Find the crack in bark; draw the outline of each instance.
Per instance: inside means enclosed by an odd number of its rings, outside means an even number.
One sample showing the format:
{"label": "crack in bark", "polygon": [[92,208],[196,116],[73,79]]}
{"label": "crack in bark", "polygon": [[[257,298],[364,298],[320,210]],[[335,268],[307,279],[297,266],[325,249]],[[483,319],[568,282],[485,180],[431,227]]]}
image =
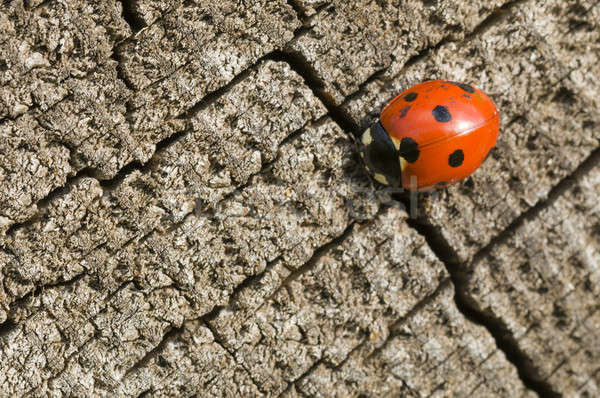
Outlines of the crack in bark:
{"label": "crack in bark", "polygon": [[[294,71],[304,78],[306,84],[326,107],[331,118],[345,131],[358,135],[360,128],[340,106],[336,106],[331,98],[322,90],[324,84],[312,66],[302,55],[276,51],[261,58],[222,87],[208,94],[198,103],[190,108],[181,115],[186,119],[216,100],[250,73],[252,69],[266,58],[288,63]],[[461,277],[452,256],[453,250],[436,230],[412,223],[412,227],[424,236],[438,257],[443,260],[452,277],[457,292],[455,298],[460,311],[468,318],[486,327],[494,337],[499,348],[516,367],[524,384],[533,383],[529,387],[541,394],[556,395],[547,385],[530,379],[525,370],[520,367],[524,361],[524,354],[513,351],[511,360],[507,351],[512,351],[511,343],[501,342],[505,337],[490,331],[497,326],[497,320],[490,319],[472,308],[467,298],[461,298]],[[600,153],[597,149],[570,175],[561,180],[550,192],[547,199],[537,204],[522,214],[474,256],[473,262],[482,258],[496,245],[504,242],[525,222],[536,217],[544,209],[551,205],[580,178],[599,163]],[[155,155],[169,146],[188,132],[184,131],[166,138],[158,143],[152,158],[145,164],[133,162],[123,167],[114,178],[100,182],[103,188],[112,189],[128,175],[136,170],[142,170],[150,164]],[[290,275],[266,301],[288,284],[313,267],[324,252],[340,244],[349,234],[354,223],[350,223],[341,236],[315,250],[312,258]],[[95,178],[93,169],[84,169],[38,202],[38,207],[45,208],[51,202],[70,190],[75,180],[84,176]],[[524,1],[516,0],[507,3],[490,15],[473,30],[467,37],[473,37],[485,31],[502,19],[505,11]],[[170,339],[174,338],[183,331],[185,323],[181,327],[169,329],[159,344],[127,371],[125,375],[142,366],[165,347]],[[443,40],[434,46],[424,50],[406,62],[404,67],[414,63],[445,43]],[[134,1],[122,0],[123,6],[123,17],[136,32],[128,10],[134,5]],[[24,222],[12,225],[8,230],[12,234],[16,230],[27,226],[38,219],[34,217]],[[263,273],[248,278],[238,285],[230,297],[230,302],[236,290],[240,290]],[[215,336],[215,341],[228,352],[206,320],[210,320],[209,314],[214,314],[215,309],[223,307],[215,307],[212,312],[207,313],[205,323]],[[372,81],[376,80],[389,68],[384,68],[368,78]],[[300,379],[321,362],[317,361],[309,370],[287,386],[287,390]],[[10,331],[17,326],[5,323],[0,326],[0,336],[4,328]],[[402,322],[428,298],[419,303],[404,317],[396,322]],[[71,281],[66,281],[55,284],[37,287],[35,291],[48,287],[58,286]],[[295,0],[287,1],[300,16],[294,4],[298,5]],[[346,97],[345,101],[350,97],[357,95],[363,90],[362,86],[358,91]],[[83,273],[70,280],[83,277]],[[441,284],[450,283],[448,279]]]}
{"label": "crack in bark", "polygon": [[344,131],[353,138],[358,137],[360,128],[355,123],[348,113],[339,106],[336,105],[334,99],[324,89],[325,83],[311,64],[301,53],[289,50],[283,51],[277,50],[267,56],[271,60],[288,63],[292,70],[302,77],[306,85],[323,104],[327,110],[329,116]]}
{"label": "crack in bark", "polygon": [[[92,167],[87,167],[81,170],[74,176],[68,177],[66,182],[62,185],[53,189],[50,193],[36,203],[37,206],[46,207],[53,199],[59,193],[63,194],[68,192],[78,177],[88,176],[98,180],[103,189],[108,190],[112,190],[130,174],[138,170],[145,173],[151,166],[155,157],[162,152],[189,133],[189,127],[164,138],[156,143],[154,151],[150,159],[143,163],[137,160],[131,161],[123,166],[114,176],[109,179],[102,179],[100,171]],[[274,51],[259,58],[251,65],[232,78],[229,82],[218,88],[206,94],[201,100],[174,118],[177,119],[189,119],[202,110],[214,103],[222,96],[228,92],[237,84],[246,78],[264,61],[269,59],[279,51]],[[13,233],[17,230],[32,224],[38,220],[39,213],[23,221],[13,224],[9,227],[6,233]],[[113,50],[113,58],[120,66],[119,58]],[[127,80],[119,75],[118,77],[127,85]],[[126,116],[127,122],[131,129],[131,121]],[[66,97],[56,102],[55,105],[64,100]]]}
{"label": "crack in bark", "polygon": [[[249,375],[251,379],[256,386],[262,393],[266,394],[254,379],[250,371],[236,360],[234,353],[230,351],[222,340],[223,338],[212,326],[211,321],[217,317],[221,311],[231,306],[233,300],[240,291],[251,284],[270,269],[269,264],[262,273],[247,278],[235,287],[229,298],[229,304],[226,306],[216,306],[209,312],[195,319],[185,321],[181,327],[170,329],[163,337],[160,343],[156,346],[130,368],[125,373],[123,377],[144,366],[153,358],[160,354],[170,339],[174,338],[183,332],[186,323],[197,320],[202,321],[214,336],[216,342],[233,357],[236,363],[240,364]],[[316,249],[312,257],[303,265],[293,271],[271,295],[267,297],[259,307],[254,312],[256,312],[282,289],[286,287],[290,282],[296,279],[301,275],[314,267],[319,259],[329,250],[337,246],[349,236],[355,223],[350,223],[341,235],[335,238],[331,241]],[[269,263],[271,267],[275,264],[278,259],[278,257]]]}
{"label": "crack in bark", "polygon": [[[131,92],[130,94],[139,91],[135,87],[133,83],[126,77],[123,68],[122,56],[117,49],[113,49],[113,51],[110,58],[114,60],[117,64],[115,68],[118,80],[119,78],[123,83]],[[131,123],[128,117],[125,118],[130,126],[131,128]],[[129,103],[129,99],[125,102]]]}
{"label": "crack in bark", "polygon": [[265,303],[274,298],[281,290],[300,277],[316,267],[319,260],[325,256],[327,252],[341,245],[352,233],[354,225],[359,223],[355,221],[349,223],[342,233],[327,243],[314,250],[313,254],[309,260],[299,267],[292,271],[290,275],[284,279],[280,286],[269,296],[265,299]]}
{"label": "crack in bark", "polygon": [[[309,368],[300,375],[293,380],[289,382],[288,383],[286,387],[282,392],[277,395],[277,398],[281,397],[289,391],[294,386],[299,382],[308,376],[314,371],[318,368],[317,367],[323,363],[323,359],[319,359],[313,363]],[[306,396],[304,393],[300,392],[301,396]]]}
{"label": "crack in bark", "polygon": [[242,290],[249,286],[269,271],[279,259],[281,257],[277,257],[266,266],[264,271],[259,274],[253,275],[247,278],[235,287],[229,297],[229,303],[224,306],[215,306],[212,310],[197,318],[186,320],[181,327],[173,327],[165,333],[161,341],[130,368],[126,371],[122,378],[124,378],[136,370],[145,366],[154,358],[160,354],[168,342],[174,339],[184,331],[186,323],[196,321],[200,321],[206,325],[213,335],[218,343],[235,359],[233,356],[217,338],[221,339],[221,336],[212,328],[211,321],[217,317],[224,309],[232,307],[233,302]]}
{"label": "crack in bark", "polygon": [[0,340],[1,340],[15,330],[19,326],[12,319],[8,318],[4,321],[4,322],[0,324]]}
{"label": "crack in bark", "polygon": [[[99,171],[92,167],[88,167],[81,170],[74,176],[67,178],[65,184],[56,188],[43,198],[36,203],[38,207],[44,208],[57,197],[68,193],[78,179],[87,176],[98,180],[102,188],[109,191],[114,190],[124,179],[135,171],[146,172],[151,168],[157,155],[163,152],[180,139],[189,133],[189,127],[164,138],[155,144],[155,149],[151,157],[144,163],[134,160],[124,165],[111,179],[103,179],[99,177]],[[268,55],[258,59],[254,64],[234,77],[230,82],[203,97],[203,99],[175,118],[189,119],[201,110],[209,106],[230,90],[238,83],[245,78],[262,62],[266,59]],[[8,228],[7,233],[13,234],[18,230],[34,223],[39,219],[39,213],[22,222],[13,224]]]}
{"label": "crack in bark", "polygon": [[[443,238],[440,232],[431,227],[427,229],[409,220],[409,224],[420,234],[424,236],[436,256],[442,260],[451,276],[452,281],[455,285],[455,302],[460,312],[475,323],[484,326],[494,338],[498,347],[504,352],[508,360],[515,366],[524,385],[542,396],[557,396],[547,383],[541,382],[532,377],[532,373],[524,366],[528,359],[525,354],[519,351],[515,343],[507,341],[499,332],[498,325],[491,319],[486,318],[484,314],[473,310],[462,295],[460,282],[454,264],[458,256],[450,246]],[[302,54],[296,53],[275,52],[271,58],[288,62],[294,71],[304,78],[306,84],[313,92],[315,96],[321,100],[326,107],[331,117],[344,131],[352,133],[356,138],[360,133],[360,129],[346,112],[340,106],[336,106],[331,98],[323,90],[324,84],[317,72]],[[434,46],[424,50],[405,63],[404,69],[427,55],[431,51],[442,46],[447,40],[442,40]],[[478,26],[483,30],[497,22],[496,17],[492,16],[487,18]],[[522,0],[515,0],[506,7],[510,7]],[[409,208],[410,203],[403,203]],[[278,293],[278,289],[271,297]],[[282,286],[286,285],[285,281]]]}
{"label": "crack in bark", "polygon": [[[54,381],[58,379],[67,369],[70,362],[77,355],[83,352],[83,351],[90,342],[98,337],[100,332],[94,320],[99,316],[107,311],[109,307],[109,299],[115,295],[129,283],[129,280],[118,287],[115,291],[108,295],[107,295],[105,299],[100,302],[105,305],[99,311],[94,314],[90,314],[85,320],[85,322],[89,322],[94,329],[94,333],[87,339],[78,346],[74,346],[75,350],[64,359],[63,366],[60,370],[53,375],[50,376],[39,384],[32,388],[32,391],[45,381],[48,385],[52,385]],[[62,341],[62,343],[68,344],[72,341]],[[118,382],[114,378],[113,381]]]}
{"label": "crack in bark", "polygon": [[[351,132],[353,137],[359,137],[361,129],[341,106],[336,106],[331,96],[322,89],[325,85],[317,72],[302,54],[295,52],[284,52],[276,50],[265,55],[237,75],[228,83],[204,96],[202,100],[177,117],[186,119],[213,103],[249,74],[258,65],[265,59],[269,59],[288,63],[296,73],[303,77],[305,83],[326,108],[330,117],[345,131]],[[144,163],[134,160],[125,165],[111,178],[107,180],[100,179],[100,171],[92,167],[88,167],[81,170],[74,176],[68,178],[65,184],[56,188],[37,202],[38,207],[45,207],[52,200],[56,193],[61,192],[80,176],[86,175],[100,181],[103,188],[111,190],[129,174],[136,170],[145,171],[144,167],[149,165],[154,156],[188,133],[184,130],[167,137],[155,144],[155,149],[151,159]],[[113,49],[111,58],[117,62],[117,77],[133,92],[137,92],[128,79],[123,75],[121,58],[117,49],[121,42],[132,38],[145,25],[137,16],[135,10],[135,0],[119,0],[122,4],[122,16],[132,29],[133,34],[117,43]],[[500,20],[494,16],[524,0],[515,0],[506,4],[483,21],[470,35],[473,36],[484,27],[495,24]],[[22,222],[16,223],[10,226],[6,233],[10,234],[19,229],[32,224],[38,220],[41,213],[39,213]],[[378,71],[361,84],[360,89],[345,98],[344,103],[351,97],[359,95],[369,80],[374,81],[386,71],[388,67]],[[404,68],[426,55],[429,51],[440,47],[446,40],[442,40],[434,46],[426,49],[410,59],[405,63]],[[287,0],[297,14],[299,5],[296,0]],[[132,125],[131,120],[126,116],[126,120],[131,130]],[[56,102],[53,106],[70,97],[68,95]],[[169,10],[160,19],[174,10]],[[293,40],[301,33],[295,33]]]}
{"label": "crack in bark", "polygon": [[124,379],[130,374],[141,368],[145,367],[152,359],[156,357],[161,353],[168,343],[178,337],[184,331],[186,322],[184,322],[181,327],[177,327],[171,326],[164,334],[160,342],[149,351],[141,358],[128,369],[125,372],[121,377],[120,382]]}
{"label": "crack in bark", "polygon": [[235,363],[241,366],[241,368],[245,371],[252,382],[259,391],[266,396],[270,395],[263,389],[263,388],[254,378],[253,374],[246,366],[242,361],[238,361],[233,352],[229,350],[225,344],[221,341],[221,337],[214,331],[212,327],[208,322],[204,322],[204,324],[212,333],[214,338],[214,342],[221,346],[223,350],[229,354],[234,362]]}
{"label": "crack in bark", "polygon": [[41,199],[35,204],[37,208],[36,214],[24,221],[12,224],[5,232],[5,236],[14,236],[17,230],[24,229],[39,221],[45,213],[50,205],[56,200],[67,195],[78,182],[85,178],[92,178],[98,180],[98,171],[91,167],[87,167],[80,170],[73,176],[67,178],[64,184],[51,190],[46,196]]}
{"label": "crack in bark", "polygon": [[[91,278],[98,277],[93,270],[88,269],[84,269],[84,271],[68,280],[59,281],[49,284],[44,284],[37,287],[22,297],[8,304],[9,314],[14,312],[15,307],[24,306],[26,301],[33,297],[40,295],[43,291],[51,289],[70,286],[87,276]],[[37,313],[37,311],[31,314],[21,322],[16,323],[9,316],[5,322],[0,325],[0,339],[4,328],[4,334],[10,333],[14,329],[19,326],[24,324],[30,317]],[[139,282],[135,279],[124,281],[104,298],[102,302],[107,302],[125,287],[129,284],[133,284],[136,289],[143,292],[143,289],[139,286]],[[136,243],[146,238],[151,233],[155,231],[153,230],[142,237],[135,237],[127,241],[121,248],[121,250],[126,248],[131,244]],[[93,250],[104,245],[106,243],[99,243]],[[83,258],[90,252],[82,254]]]}
{"label": "crack in bark", "polygon": [[299,20],[303,23],[305,23],[307,18],[306,11],[306,10],[301,3],[297,0],[287,0],[287,4],[293,9],[297,16]]}
{"label": "crack in bark", "polygon": [[[251,72],[256,66],[266,59],[288,63],[296,73],[303,77],[307,86],[312,90],[314,95],[325,105],[329,115],[344,131],[351,132],[353,137],[360,135],[361,129],[341,106],[336,106],[331,96],[323,91],[324,83],[317,72],[303,55],[296,52],[276,50],[263,56],[238,74],[228,83],[204,96],[202,100],[182,113],[177,118],[187,118],[214,102]],[[501,7],[489,16],[473,30],[469,36],[473,36],[477,30],[482,31],[484,26],[490,26],[498,22],[497,14],[502,14],[508,9],[525,0],[514,0]],[[127,22],[134,32],[138,24],[135,20],[135,0],[119,0],[122,4],[123,19]],[[123,81],[126,86],[131,89],[131,83],[122,74],[121,67],[121,60],[117,48],[124,42],[133,38],[136,34],[132,35],[119,41],[113,48],[111,58],[118,63],[117,68],[118,78]],[[150,161],[142,164],[138,161],[132,161],[119,170],[115,176],[107,181],[105,186],[110,186],[112,180],[118,180],[130,171],[140,169]],[[180,131],[176,137],[167,137],[156,144],[156,148],[152,156],[161,150],[161,146],[169,146],[171,141],[175,141],[186,133]],[[443,40],[434,46],[425,49],[405,63],[404,68],[409,64],[426,55],[429,51],[442,45]],[[8,230],[15,230],[20,228],[19,224],[31,224],[31,218],[20,223],[11,225]],[[170,9],[150,25],[157,23],[176,9]],[[385,67],[369,78],[375,80],[375,75],[382,75],[389,67]],[[360,95],[360,89],[345,98],[342,104],[346,102],[348,98]],[[91,168],[86,168],[92,175],[99,175],[98,171]],[[54,189],[59,190],[70,182],[71,176],[64,185]],[[318,9],[317,14],[327,7],[323,6]],[[104,64],[99,64],[91,73]],[[43,202],[49,195],[37,202]],[[290,42],[297,38],[298,32]],[[296,0],[288,0],[292,3],[296,3]],[[126,118],[130,127],[131,122]],[[139,90],[131,90],[135,92]]]}
{"label": "crack in bark", "polygon": [[[530,364],[531,360],[518,348],[516,341],[511,341],[507,335],[502,332],[504,328],[500,321],[488,316],[474,308],[467,296],[461,284],[457,260],[459,256],[432,225],[421,225],[409,220],[409,224],[424,237],[438,258],[443,261],[455,286],[455,302],[460,312],[471,321],[485,327],[495,340],[498,347],[515,367],[524,385],[542,396],[554,397],[559,396],[546,381],[536,379]],[[318,73],[302,54],[295,52],[274,52],[271,58],[289,63],[294,71],[304,78],[306,84],[326,107],[329,115],[344,131],[352,133],[356,138],[360,132],[360,128],[342,107],[350,96],[359,96],[362,89],[347,96],[340,106],[335,105],[331,97],[323,89],[325,85]],[[513,234],[516,229],[527,220],[536,217],[540,211],[549,206],[579,179],[600,162],[600,149],[596,149],[572,174],[566,177],[552,189],[545,201],[539,203],[522,214],[474,256],[473,261],[482,257],[495,245],[504,241]],[[423,50],[411,58],[404,64],[403,69],[417,62],[446,43],[466,41],[482,33],[503,20],[508,11],[520,4],[525,0],[515,0],[507,3],[492,13],[479,24],[462,40],[443,39],[435,45]],[[369,78],[374,81],[384,74],[387,68],[383,68]],[[408,209],[410,204],[402,202]]]}
{"label": "crack in bark", "polygon": [[[441,293],[441,291],[451,285],[451,278],[444,278],[439,284],[433,292],[422,299],[411,308],[405,315],[388,325],[389,334],[383,342],[364,358],[367,360],[377,355],[381,352],[390,341],[397,335],[394,331],[400,326],[431,302]],[[345,357],[336,365],[330,366],[322,359],[317,360],[309,369],[293,381],[289,383],[285,390],[279,396],[288,391],[291,387],[299,382],[308,376],[321,364],[333,370],[340,370],[346,362],[351,358],[354,353],[359,351],[368,343],[368,339],[365,338],[351,349]],[[402,380],[403,384],[417,395],[406,383]],[[305,394],[300,393],[304,396]]]}
{"label": "crack in bark", "polygon": [[138,32],[146,26],[145,22],[140,17],[135,9],[136,7],[137,0],[118,0],[122,6],[122,17],[129,26],[134,36]]}
{"label": "crack in bark", "polygon": [[486,246],[479,250],[472,258],[471,263],[476,263],[488,255],[495,246],[506,242],[514,233],[519,228],[525,223],[534,219],[544,210],[553,205],[556,200],[560,197],[593,169],[600,165],[600,148],[597,148],[569,175],[565,177],[552,188],[545,199],[541,200],[514,219],[505,229],[489,241]]}
{"label": "crack in bark", "polygon": [[[212,319],[219,315],[214,311],[217,309],[221,310],[231,307],[232,302],[242,289],[265,274],[282,256],[278,256],[267,264],[264,271],[258,274],[250,276],[233,289],[229,299],[229,304],[225,306],[217,306],[209,313],[213,313]],[[75,282],[89,273],[86,271],[67,281],[40,285],[21,298],[10,303],[11,308],[21,305],[32,296],[37,296],[43,290],[56,287],[67,286]],[[114,190],[118,184],[130,174],[130,170],[122,170],[113,179],[105,181],[100,181],[100,185],[106,190]],[[326,115],[314,121],[305,123],[302,127],[291,133],[281,141],[280,146],[297,138],[306,128],[310,124],[320,124],[326,119]],[[142,236],[133,236],[121,246],[120,250],[122,250],[134,242],[139,243],[144,241],[157,230],[154,229]],[[8,318],[5,322],[0,324],[0,337],[11,332],[17,325]],[[183,216],[181,221],[176,223],[166,231],[170,233],[180,228],[184,223],[188,216],[199,215],[199,211],[195,206],[194,210]],[[68,193],[72,187],[79,179],[74,179],[68,188],[65,186],[57,188],[54,197],[62,196]],[[224,196],[221,200],[225,200],[246,187],[250,185],[250,181],[237,187],[229,193]],[[26,223],[21,223],[14,225],[17,229],[24,228],[33,223],[39,221],[43,212],[39,216],[31,219]],[[263,172],[280,158],[278,154],[273,160],[262,165],[261,170],[253,174],[248,178]],[[170,146],[178,137],[174,135],[164,139],[166,146]],[[91,178],[97,178],[82,170],[80,178],[87,176]],[[184,291],[182,294],[187,299],[188,293]],[[130,282],[137,283],[137,281],[126,281],[122,285]],[[45,201],[49,202],[53,200],[47,197]],[[11,253],[14,257],[18,259],[17,254]],[[206,213],[208,209],[204,209],[200,212]],[[217,209],[210,209],[214,214]],[[144,165],[139,170],[144,171]],[[48,208],[46,203],[44,209]],[[121,172],[124,174],[120,177]],[[3,248],[10,252],[7,248]]]}
{"label": "crack in bark", "polygon": [[[507,12],[526,0],[512,0],[497,9],[491,13],[470,32],[467,32],[463,38],[454,38],[450,35],[444,37],[439,41],[433,45],[427,47],[420,50],[414,55],[404,62],[398,75],[401,75],[404,70],[411,66],[416,64],[433,52],[437,51],[441,47],[449,43],[463,43],[471,40],[475,37],[499,23],[507,16]],[[388,65],[367,78],[366,80],[359,84],[359,88],[354,92],[346,96],[339,106],[340,110],[347,103],[354,98],[360,97],[369,83],[377,80],[381,80],[391,65]],[[360,131],[369,126],[364,126],[364,119],[359,126]]]}
{"label": "crack in bark", "polygon": [[508,16],[508,12],[515,8],[519,5],[530,0],[511,0],[505,3],[487,16],[484,20],[477,25],[470,33],[465,36],[465,40],[470,40],[475,37],[486,32],[492,27],[502,22]]}
{"label": "crack in bark", "polygon": [[[9,304],[10,308],[10,312],[13,312],[15,307],[19,307],[25,304],[30,298],[38,296],[45,290],[69,286],[75,284],[85,276],[88,275],[88,270],[84,269],[84,271],[67,280],[62,280],[48,284],[45,284],[38,286],[33,290],[26,294],[22,297],[16,300]],[[9,317],[4,323],[9,322],[13,322]],[[4,324],[0,324],[0,328],[1,326]]]}
{"label": "crack in bark", "polygon": [[[340,106],[344,105],[355,98],[359,97],[369,84],[374,82],[378,80],[383,80],[383,77],[390,66],[388,65],[376,71],[366,78],[363,82],[358,85],[358,89],[351,93],[346,96],[345,97]],[[391,53],[392,63],[393,63],[395,59],[394,55]],[[361,122],[361,130],[366,127]],[[388,101],[384,102],[387,103]]]}
{"label": "crack in bark", "polygon": [[429,224],[408,220],[410,226],[426,239],[430,247],[436,255],[444,264],[450,276],[455,289],[454,301],[459,311],[470,321],[485,328],[494,339],[497,347],[503,352],[506,358],[515,368],[524,386],[543,397],[557,397],[561,396],[550,385],[546,380],[542,380],[537,376],[531,359],[519,348],[518,343],[510,333],[506,324],[500,319],[484,313],[466,291],[464,275],[460,264],[456,262],[457,254],[436,228]]}
{"label": "crack in bark", "polygon": [[413,316],[438,297],[441,293],[441,292],[452,284],[451,278],[447,277],[440,282],[440,283],[433,292],[428,295],[411,308],[405,315],[399,318],[388,326],[389,334],[379,347],[373,350],[367,357],[368,360],[380,354],[393,338],[399,336],[398,329]]}

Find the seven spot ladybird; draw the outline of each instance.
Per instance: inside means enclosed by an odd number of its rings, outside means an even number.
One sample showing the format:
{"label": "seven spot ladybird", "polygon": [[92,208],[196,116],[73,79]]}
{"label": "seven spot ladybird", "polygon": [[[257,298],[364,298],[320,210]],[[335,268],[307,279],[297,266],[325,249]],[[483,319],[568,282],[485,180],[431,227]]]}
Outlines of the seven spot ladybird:
{"label": "seven spot ladybird", "polygon": [[485,160],[496,143],[499,130],[499,116],[497,108],[491,99],[481,91],[467,84],[441,80],[434,80],[421,83],[411,87],[394,98],[382,109],[379,120],[362,134],[360,148],[366,166],[376,180],[382,184],[400,187],[411,190],[427,190],[435,188],[442,188],[465,178],[475,171]]}

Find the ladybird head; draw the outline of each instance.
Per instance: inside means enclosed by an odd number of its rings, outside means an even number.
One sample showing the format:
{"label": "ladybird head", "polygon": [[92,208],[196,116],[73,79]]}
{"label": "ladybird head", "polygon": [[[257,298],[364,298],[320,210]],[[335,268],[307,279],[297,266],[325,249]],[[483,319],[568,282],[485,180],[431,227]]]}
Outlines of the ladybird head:
{"label": "ladybird head", "polygon": [[398,148],[379,122],[374,124],[362,133],[360,145],[361,155],[368,170],[373,176],[374,179],[380,183],[393,186],[401,186],[401,166]]}

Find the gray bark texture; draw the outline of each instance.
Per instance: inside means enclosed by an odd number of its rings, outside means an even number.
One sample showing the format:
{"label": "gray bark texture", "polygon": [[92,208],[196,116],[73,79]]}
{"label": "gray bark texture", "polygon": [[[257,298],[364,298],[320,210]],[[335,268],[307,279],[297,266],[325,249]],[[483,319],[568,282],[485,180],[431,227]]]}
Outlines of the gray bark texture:
{"label": "gray bark texture", "polygon": [[[286,0],[8,0],[0,2],[0,397],[574,397],[600,397],[600,2],[593,0]],[[496,149],[482,167],[466,181],[434,194],[397,195],[370,180],[357,157],[354,137],[375,120],[387,99],[416,83],[438,78],[467,82],[487,91],[501,110],[501,133]]]}

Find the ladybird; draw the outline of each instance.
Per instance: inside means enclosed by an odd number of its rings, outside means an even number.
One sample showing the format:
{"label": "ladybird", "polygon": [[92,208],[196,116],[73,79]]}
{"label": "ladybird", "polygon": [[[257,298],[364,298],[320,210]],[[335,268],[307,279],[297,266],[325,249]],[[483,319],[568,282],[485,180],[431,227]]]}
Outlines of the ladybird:
{"label": "ladybird", "polygon": [[362,134],[359,146],[365,165],[376,181],[383,184],[418,191],[445,187],[469,176],[482,164],[496,144],[499,131],[499,113],[493,101],[479,89],[467,84],[443,80],[433,80],[418,84],[406,90],[395,97],[385,105],[380,114],[379,120]]}

